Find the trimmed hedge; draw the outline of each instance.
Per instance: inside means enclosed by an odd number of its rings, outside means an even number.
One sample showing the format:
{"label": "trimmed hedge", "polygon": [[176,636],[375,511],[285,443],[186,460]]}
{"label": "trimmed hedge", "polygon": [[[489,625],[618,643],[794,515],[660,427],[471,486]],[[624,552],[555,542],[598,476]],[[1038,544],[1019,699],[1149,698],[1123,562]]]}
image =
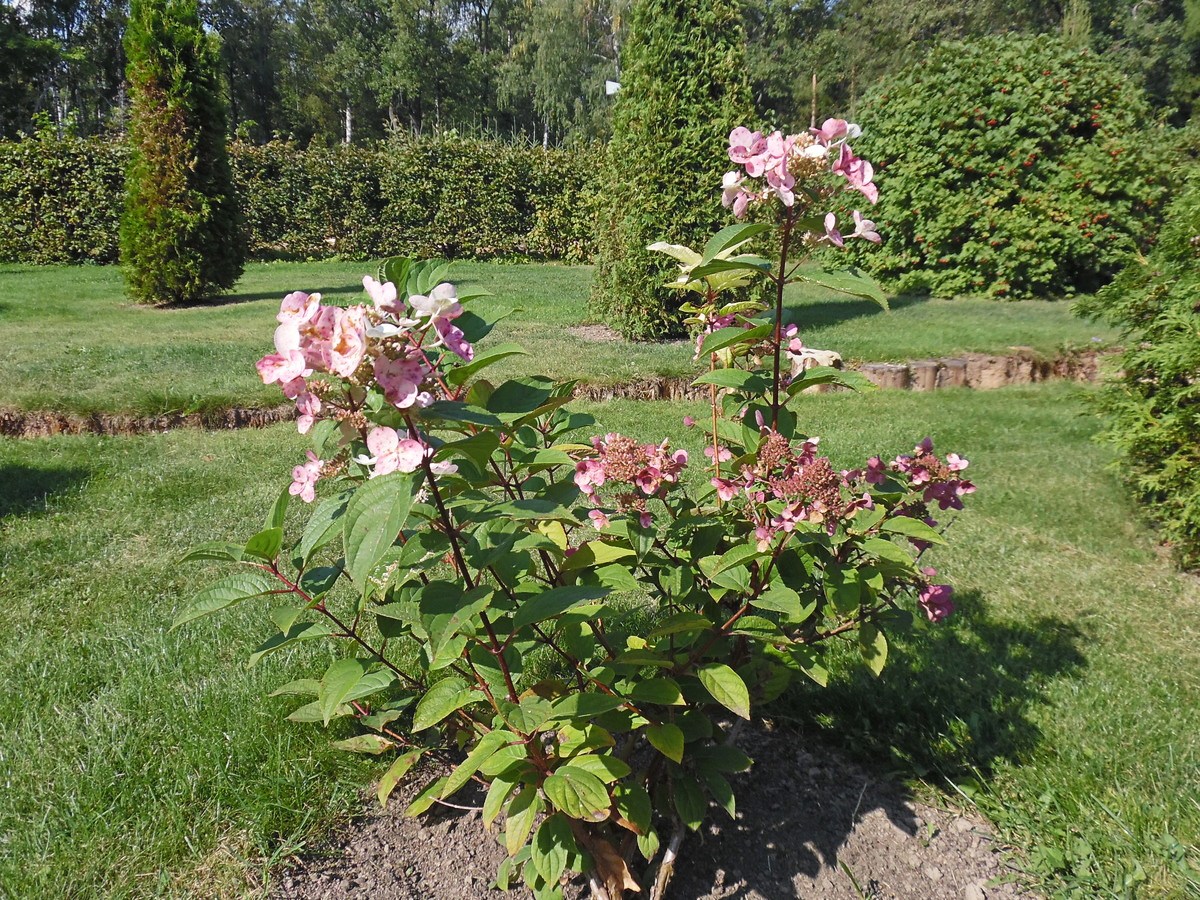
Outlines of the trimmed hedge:
{"label": "trimmed hedge", "polygon": [[1120,359],[1120,373],[1101,393],[1098,404],[1110,419],[1105,438],[1120,450],[1122,457],[1116,467],[1146,505],[1147,514],[1156,522],[1179,563],[1189,569],[1200,568],[1200,174],[1195,174],[1170,208],[1157,244],[1149,259],[1135,259],[1104,291],[1076,303],[1076,312],[1123,328],[1125,350]]}
{"label": "trimmed hedge", "polygon": [[[281,141],[259,145],[232,143],[229,150],[252,258],[372,258],[399,255],[491,258],[515,256],[585,262],[593,252],[595,182],[600,148],[588,146],[562,151],[443,136],[434,138],[384,142],[368,147],[309,148]],[[115,262],[127,148],[117,141],[37,138],[19,142],[0,142],[0,260],[26,263]]]}

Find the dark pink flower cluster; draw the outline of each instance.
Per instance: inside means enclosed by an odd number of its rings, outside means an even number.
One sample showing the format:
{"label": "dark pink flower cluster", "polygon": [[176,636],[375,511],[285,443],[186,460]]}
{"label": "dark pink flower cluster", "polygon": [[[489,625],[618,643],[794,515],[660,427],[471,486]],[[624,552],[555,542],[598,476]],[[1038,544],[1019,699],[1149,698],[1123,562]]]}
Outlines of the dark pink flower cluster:
{"label": "dark pink flower cluster", "polygon": [[[833,534],[839,522],[851,517],[860,509],[871,509],[874,505],[871,495],[851,478],[854,473],[835,471],[827,457],[816,455],[820,438],[809,438],[795,447],[778,432],[766,432],[754,465],[743,465],[737,475],[726,478],[717,476],[710,480],[722,502],[730,502],[742,496],[746,502],[744,510],[752,525],[760,549],[766,550],[779,535],[792,533],[800,522],[820,524]],[[718,462],[729,457],[723,447],[716,453]]]}
{"label": "dark pink flower cluster", "polygon": [[639,444],[631,438],[611,432],[602,438],[594,437],[592,443],[597,455],[578,461],[574,481],[595,508],[589,512],[589,516],[598,529],[610,525],[608,514],[600,507],[599,488],[607,485],[616,487],[615,502],[619,512],[636,511],[643,526],[648,527],[653,519],[646,502],[651,498],[663,497],[670,486],[675,484],[688,462],[688,453],[684,450],[671,451],[667,441],[657,444]]}
{"label": "dark pink flower cluster", "polygon": [[[969,461],[954,453],[947,454],[943,460],[934,454],[932,438],[927,437],[915,447],[912,455],[897,456],[888,467],[892,472],[906,476],[910,486],[922,489],[924,503],[937,503],[940,509],[963,509],[962,497],[975,492],[975,484],[958,475],[969,466]],[[866,476],[872,484],[883,480],[881,461],[873,457]]]}

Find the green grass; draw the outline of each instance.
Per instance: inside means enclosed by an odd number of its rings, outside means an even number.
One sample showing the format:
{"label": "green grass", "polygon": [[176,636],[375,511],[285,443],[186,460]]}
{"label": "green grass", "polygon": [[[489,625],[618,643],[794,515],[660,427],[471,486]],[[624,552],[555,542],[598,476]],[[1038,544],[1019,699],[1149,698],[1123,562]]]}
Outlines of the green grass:
{"label": "green grass", "polygon": [[[271,657],[248,673],[241,661],[270,627],[252,605],[172,632],[165,630],[174,612],[212,573],[202,565],[176,569],[170,563],[184,548],[206,538],[245,535],[255,528],[304,444],[287,426],[261,431],[0,442],[0,602],[9,639],[0,650],[0,776],[0,883],[14,897],[63,896],[66,872],[72,897],[237,896],[250,872],[352,808],[370,769],[329,751],[321,729],[283,722],[288,704],[263,696],[275,686],[318,669],[320,650]],[[935,561],[959,590],[960,615],[895,647],[889,669],[878,683],[855,668],[824,691],[802,685],[779,710],[825,740],[836,740],[903,771],[961,785],[1026,853],[1026,865],[1063,897],[1123,897],[1120,879],[1140,877],[1138,897],[1187,897],[1200,888],[1195,846],[1200,842],[1200,652],[1195,625],[1200,586],[1161,559],[1115,479],[1103,470],[1109,452],[1090,442],[1096,423],[1081,414],[1080,388],[1051,385],[985,392],[805,396],[801,416],[844,466],[877,451],[902,452],[925,434],[969,457],[980,490]],[[592,408],[604,429],[659,436],[698,451],[698,434],[680,423],[697,405],[612,402]]]}
{"label": "green grass", "polygon": [[[109,412],[150,414],[275,405],[283,399],[276,388],[260,385],[252,364],[269,349],[279,298],[292,289],[316,290],[343,303],[362,298],[361,276],[376,269],[372,263],[323,262],[252,264],[234,292],[215,305],[176,309],[145,309],[127,302],[116,268],[0,266],[0,324],[6,336],[0,355],[0,407],[82,413]],[[873,305],[820,290],[795,290],[789,300],[789,315],[801,325],[803,339],[811,346],[838,350],[848,359],[889,361],[972,352],[1003,353],[1018,344],[1052,356],[1064,345],[1091,346],[1093,336],[1107,344],[1116,338],[1113,331],[1072,318],[1067,304],[1035,301],[1008,304],[968,299],[951,301],[898,299],[888,314]],[[521,308],[498,326],[489,342],[516,341],[531,355],[502,364],[496,374],[531,373],[611,384],[654,375],[681,375],[693,372],[689,343],[641,344],[588,340],[567,330],[586,321],[589,267],[458,263],[456,281],[483,286],[496,296],[487,302]]]}

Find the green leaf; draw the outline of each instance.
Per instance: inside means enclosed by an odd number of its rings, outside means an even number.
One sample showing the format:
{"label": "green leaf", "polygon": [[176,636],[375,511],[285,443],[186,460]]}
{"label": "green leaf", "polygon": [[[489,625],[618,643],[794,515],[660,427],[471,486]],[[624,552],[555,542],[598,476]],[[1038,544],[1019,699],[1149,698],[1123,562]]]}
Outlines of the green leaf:
{"label": "green leaf", "polygon": [[498,386],[489,398],[486,405],[488,410],[505,421],[511,421],[535,411],[549,400],[554,390],[554,382],[542,376],[533,376],[525,378],[508,380]]}
{"label": "green leaf", "polygon": [[356,585],[365,586],[367,576],[394,543],[409,514],[419,478],[401,473],[393,473],[369,480],[356,490],[348,502],[343,525],[346,570]]}
{"label": "green leaf", "polygon": [[442,787],[447,779],[444,775],[431,781],[423,788],[405,811],[405,815],[411,817],[419,816],[430,808],[439,798]]}
{"label": "green leaf", "polygon": [[688,776],[679,776],[671,780],[675,808],[681,820],[690,830],[697,831],[703,823],[704,818],[707,811],[708,801],[700,785],[692,778]]}
{"label": "green leaf", "polygon": [[282,588],[282,584],[266,572],[258,571],[239,571],[229,575],[199,592],[193,599],[190,605],[176,616],[171,626],[172,630],[186,623],[211,614],[241,601],[254,597],[261,596]]}
{"label": "green leaf", "polygon": [[710,769],[717,772],[734,773],[746,771],[751,767],[752,761],[744,752],[734,746],[726,744],[716,744],[697,749],[693,755],[693,759],[698,769]]}
{"label": "green leaf", "polygon": [[543,784],[543,790],[554,807],[572,818],[590,822],[600,822],[608,818],[611,801],[603,782],[588,770],[571,765],[559,767]]}
{"label": "green leaf", "polygon": [[715,563],[704,565],[711,557],[705,559],[703,565],[705,573],[710,579],[737,566],[744,564],[758,557],[766,555],[758,549],[756,543],[748,543],[733,547],[720,556]]}
{"label": "green leaf", "polygon": [[637,828],[639,834],[647,834],[651,830],[653,814],[651,799],[647,791],[642,786],[617,784],[613,788],[613,795],[618,813],[630,824]]}
{"label": "green leaf", "polygon": [[881,673],[886,663],[888,648],[886,637],[883,632],[870,622],[865,622],[859,630],[859,649],[864,660],[874,675],[878,677]]}
{"label": "green leaf", "polygon": [[415,710],[412,728],[414,732],[423,730],[433,726],[464,706],[482,697],[482,693],[468,689],[464,682],[454,676],[442,680],[433,685],[419,701]]}
{"label": "green leaf", "polygon": [[880,532],[900,534],[906,537],[928,543],[942,545],[947,542],[942,535],[923,521],[909,516],[899,516],[883,522],[880,526]]}
{"label": "green leaf", "polygon": [[334,748],[356,753],[375,755],[382,753],[394,746],[394,742],[379,735],[373,734],[364,734],[333,742]]}
{"label": "green leaf", "polygon": [[283,529],[279,527],[273,527],[260,532],[249,539],[244,549],[245,555],[268,561],[274,561],[279,554],[283,539]]}
{"label": "green leaf", "polygon": [[606,784],[610,784],[630,774],[632,770],[629,765],[617,757],[610,754],[595,755],[591,754],[574,756],[571,760],[571,766],[585,770],[594,775]]}
{"label": "green leaf", "polygon": [[663,677],[641,680],[636,683],[630,692],[630,699],[639,703],[649,703],[663,705],[681,705],[685,703],[679,684],[672,679]]}
{"label": "green leaf", "polygon": [[698,377],[692,382],[692,386],[710,384],[754,394],[760,394],[765,392],[769,386],[768,382],[761,374],[737,368],[722,368],[705,373]]}
{"label": "green leaf", "polygon": [[514,856],[524,846],[536,818],[543,806],[537,788],[531,785],[525,785],[510,802],[507,813],[505,835],[505,847],[510,856]]}
{"label": "green leaf", "polygon": [[355,658],[337,660],[330,665],[321,680],[318,701],[324,716],[324,724],[328,725],[333,712],[346,698],[367,672],[369,665],[367,661]]}
{"label": "green leaf", "polygon": [[755,344],[774,333],[774,323],[765,323],[749,329],[733,326],[720,329],[707,336],[702,343],[697,356],[702,358],[736,344],[743,343]]}
{"label": "green leaf", "polygon": [[677,726],[670,723],[665,723],[658,725],[649,725],[644,729],[647,739],[651,745],[665,756],[677,763],[682,762],[685,741],[683,731]]}
{"label": "green leaf", "polygon": [[268,514],[264,522],[264,530],[269,530],[283,527],[291,495],[290,488],[284,488],[279,495]]}
{"label": "green leaf", "polygon": [[248,668],[252,667],[265,656],[288,645],[298,642],[326,636],[334,633],[334,628],[324,621],[298,623],[292,626],[285,632],[277,633],[262,644],[250,656],[247,664]]}
{"label": "green leaf", "polygon": [[436,401],[421,411],[422,418],[432,419],[456,423],[478,425],[497,428],[503,425],[501,419],[494,414],[478,407],[457,401]]}
{"label": "green leaf", "polygon": [[740,223],[725,227],[712,236],[706,244],[700,262],[707,263],[716,258],[720,254],[745,242],[766,231],[770,230],[772,226],[766,223]]}
{"label": "green leaf", "polygon": [[545,819],[539,827],[532,844],[531,862],[548,885],[556,886],[566,867],[570,857],[578,851],[569,821],[566,816],[556,813]]}
{"label": "green leaf", "polygon": [[681,611],[670,616],[661,622],[658,626],[648,633],[647,637],[654,638],[676,634],[703,631],[713,629],[717,626],[707,617],[691,611]]}
{"label": "green leaf", "polygon": [[793,397],[809,387],[825,384],[834,384],[843,386],[858,392],[878,390],[878,386],[858,371],[824,366],[816,366],[805,371],[791,381],[787,389],[788,396]]}
{"label": "green leaf", "polygon": [[781,613],[791,621],[796,621],[802,609],[802,605],[800,595],[792,589],[780,584],[776,584],[755,598],[749,600],[750,604],[757,608]]}
{"label": "green leaf", "polygon": [[540,622],[591,601],[601,599],[611,593],[610,588],[595,586],[573,585],[552,589],[524,600],[514,615],[513,622],[514,631],[527,625]]}
{"label": "green leaf", "polygon": [[345,513],[352,491],[344,491],[336,495],[323,499],[314,508],[297,547],[297,553],[306,566],[314,553],[334,539],[341,531],[341,520]]}
{"label": "green leaf", "polygon": [[873,300],[885,309],[889,309],[886,296],[876,282],[857,268],[841,269],[824,268],[817,274],[808,272],[797,275],[795,280],[819,285],[841,293]]}
{"label": "green leaf", "polygon": [[554,703],[553,709],[549,718],[555,720],[581,718],[589,719],[621,707],[624,703],[623,699],[605,693],[595,692],[587,693],[572,693]]}
{"label": "green leaf", "polygon": [[501,811],[505,802],[518,782],[514,779],[508,779],[498,776],[493,778],[487,792],[482,809],[482,818],[485,828],[490,827]]}
{"label": "green leaf", "polygon": [[386,807],[387,801],[395,787],[424,753],[424,749],[416,749],[403,754],[396,758],[380,780],[377,791],[377,796],[382,807]]}
{"label": "green leaf", "polygon": [[223,541],[210,541],[199,545],[186,553],[177,560],[178,564],[200,560],[209,560],[235,562],[241,562],[245,559],[243,546]]}
{"label": "green leaf", "polygon": [[470,750],[465,759],[449,776],[441,794],[441,799],[448,797],[463,787],[481,766],[485,762],[498,750],[509,742],[519,740],[516,736],[498,728],[483,735],[475,746]]}
{"label": "green leaf", "polygon": [[749,720],[750,716],[750,704],[747,686],[740,676],[729,666],[721,663],[709,663],[698,668],[697,674],[704,687],[715,700],[739,717]]}
{"label": "green leaf", "polygon": [[861,601],[861,586],[857,569],[838,565],[831,563],[824,573],[824,585],[827,597],[839,614],[848,615],[857,610]]}
{"label": "green leaf", "polygon": [[527,355],[527,351],[514,343],[505,343],[497,346],[485,353],[477,355],[471,362],[460,365],[450,370],[446,375],[447,382],[453,386],[459,386],[463,384],[474,374],[506,358],[516,355]]}
{"label": "green leaf", "polygon": [[762,257],[750,255],[741,255],[726,259],[714,259],[695,268],[687,275],[691,281],[731,272],[744,272],[756,274],[765,274],[771,272],[772,264],[770,260]]}

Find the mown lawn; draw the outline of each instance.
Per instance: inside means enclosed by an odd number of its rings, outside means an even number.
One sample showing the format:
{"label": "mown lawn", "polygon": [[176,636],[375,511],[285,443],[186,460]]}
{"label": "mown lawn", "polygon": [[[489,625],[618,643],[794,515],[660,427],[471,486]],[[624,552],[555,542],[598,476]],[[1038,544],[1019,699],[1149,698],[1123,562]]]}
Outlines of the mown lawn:
{"label": "mown lawn", "polygon": [[[0,352],[0,409],[151,413],[275,405],[282,400],[277,390],[259,384],[253,362],[269,350],[279,298],[292,289],[317,291],[344,304],[362,299],[361,277],[377,268],[372,262],[252,263],[235,291],[216,304],[176,309],[143,309],[126,301],[118,269],[111,267],[32,267],[0,265],[0,325],[6,337]],[[1100,346],[1116,340],[1112,330],[1073,318],[1067,303],[896,299],[889,314],[872,304],[821,290],[796,288],[789,298],[789,317],[798,322],[807,345],[840,351],[848,360],[892,361],[969,352],[1003,353],[1015,345],[1028,346],[1047,356],[1066,346]],[[588,321],[586,305],[591,275],[589,267],[462,262],[456,265],[456,281],[483,286],[496,296],[482,303],[519,308],[499,325],[491,341],[518,341],[531,355],[507,363],[497,374],[532,373],[604,383],[623,382],[646,376],[687,374],[693,370],[688,342],[645,344],[590,340],[568,330]]]}
{"label": "mown lawn", "polygon": [[[168,633],[172,614],[213,573],[202,565],[175,569],[170,560],[199,540],[252,533],[304,445],[289,427],[258,431],[0,442],[0,604],[10,639],[0,648],[0,778],[0,886],[17,897],[68,897],[239,896],[248,879],[354,807],[371,765],[330,752],[321,730],[283,721],[288,704],[263,697],[274,686],[317,669],[320,649],[278,654],[247,672],[242,660],[269,628],[251,606]],[[1110,454],[1090,440],[1096,424],[1082,413],[1083,388],[1048,385],[981,393],[822,395],[803,399],[802,418],[839,462],[848,465],[874,452],[903,452],[924,434],[968,457],[980,490],[934,561],[957,586],[961,612],[946,626],[925,629],[898,648],[880,683],[853,667],[826,690],[800,686],[776,713],[899,771],[967,792],[1027,852],[1026,863],[1048,892],[1065,897],[1187,897],[1199,889],[1200,647],[1196,626],[1200,586],[1165,563],[1106,465]],[[695,405],[614,402],[593,408],[599,429],[667,437],[696,451],[697,435],[680,424]]]}

